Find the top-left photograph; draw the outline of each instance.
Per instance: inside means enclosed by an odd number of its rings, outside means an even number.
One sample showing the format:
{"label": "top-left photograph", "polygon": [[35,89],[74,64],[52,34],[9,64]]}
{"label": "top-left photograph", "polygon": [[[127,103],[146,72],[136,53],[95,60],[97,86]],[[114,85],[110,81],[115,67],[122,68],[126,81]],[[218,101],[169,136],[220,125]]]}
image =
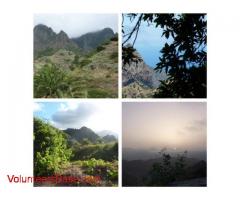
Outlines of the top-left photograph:
{"label": "top-left photograph", "polygon": [[33,78],[34,84],[34,98],[118,98],[118,14],[34,14],[33,44],[34,58],[33,64],[34,70]]}

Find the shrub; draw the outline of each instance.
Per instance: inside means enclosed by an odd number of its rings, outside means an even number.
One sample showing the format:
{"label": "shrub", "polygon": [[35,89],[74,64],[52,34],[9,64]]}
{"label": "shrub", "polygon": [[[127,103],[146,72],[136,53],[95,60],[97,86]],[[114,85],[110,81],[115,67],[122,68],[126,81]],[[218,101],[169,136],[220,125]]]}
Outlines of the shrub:
{"label": "shrub", "polygon": [[118,166],[117,161],[111,162],[105,161],[101,159],[97,159],[93,158],[89,160],[79,161],[77,162],[79,165],[85,169],[85,173],[86,173],[89,175],[100,175],[102,178],[111,180],[112,181],[116,181],[118,178]]}
{"label": "shrub", "polygon": [[110,59],[115,61],[116,63],[118,60],[118,52],[113,52],[112,54],[111,52]]}
{"label": "shrub", "polygon": [[118,34],[114,34],[116,35],[109,40],[113,41],[118,41]]}
{"label": "shrub", "polygon": [[39,51],[38,54],[37,52],[35,57],[39,58],[45,56],[49,56],[53,55],[56,51],[55,49],[51,48],[46,48],[45,50]]}
{"label": "shrub", "polygon": [[46,98],[50,98],[48,97],[54,98],[58,97],[63,97],[65,93],[68,93],[70,88],[69,86],[70,84],[70,80],[67,75],[65,71],[64,71],[59,67],[55,65],[45,65],[39,71],[38,70],[34,76],[34,97],[39,98],[45,97]]}
{"label": "shrub", "polygon": [[106,48],[102,46],[98,46],[96,50],[98,52],[99,52],[105,49]]}
{"label": "shrub", "polygon": [[64,165],[67,164],[70,158],[71,154],[71,150],[67,148],[67,143],[65,138],[64,137],[63,132],[53,127],[49,124],[39,119],[35,118],[34,119],[34,176],[51,175],[59,172],[60,168]]}
{"label": "shrub", "polygon": [[84,59],[78,64],[82,67],[83,67],[91,63],[92,61],[88,59]]}
{"label": "shrub", "polygon": [[73,62],[72,63],[72,64],[77,65],[79,64],[79,55],[75,55],[74,58]]}

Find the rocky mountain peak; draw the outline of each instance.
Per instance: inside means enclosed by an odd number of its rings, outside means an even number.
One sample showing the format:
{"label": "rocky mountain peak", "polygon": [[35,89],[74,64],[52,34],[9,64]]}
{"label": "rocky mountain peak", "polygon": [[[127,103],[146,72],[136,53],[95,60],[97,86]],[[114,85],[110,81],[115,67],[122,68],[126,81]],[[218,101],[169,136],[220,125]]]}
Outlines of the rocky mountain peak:
{"label": "rocky mountain peak", "polygon": [[135,51],[134,54],[139,57],[142,61],[138,62],[139,63],[133,62],[132,62],[123,66],[123,86],[125,86],[134,82],[139,82],[149,88],[157,88],[159,85],[159,81],[157,73],[155,72],[153,68],[152,68],[145,63],[142,57],[138,51]]}

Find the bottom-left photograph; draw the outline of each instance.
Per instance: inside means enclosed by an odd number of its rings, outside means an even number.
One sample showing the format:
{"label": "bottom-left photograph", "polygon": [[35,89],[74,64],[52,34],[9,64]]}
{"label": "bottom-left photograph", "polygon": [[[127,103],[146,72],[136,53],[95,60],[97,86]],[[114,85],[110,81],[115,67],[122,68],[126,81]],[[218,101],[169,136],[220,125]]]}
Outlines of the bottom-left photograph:
{"label": "bottom-left photograph", "polygon": [[120,122],[121,114],[121,106],[120,102],[114,101],[92,101],[84,102],[72,100],[65,102],[34,102],[33,135],[33,144],[34,154],[33,162],[34,186],[111,186],[118,186],[118,136],[121,126]]}

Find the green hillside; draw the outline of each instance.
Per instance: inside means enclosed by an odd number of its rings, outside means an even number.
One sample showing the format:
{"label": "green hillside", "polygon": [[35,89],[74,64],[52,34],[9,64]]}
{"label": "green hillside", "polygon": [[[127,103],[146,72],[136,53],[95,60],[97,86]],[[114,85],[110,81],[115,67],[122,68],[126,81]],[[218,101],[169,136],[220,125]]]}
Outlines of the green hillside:
{"label": "green hillside", "polygon": [[78,181],[69,183],[65,183],[61,182],[57,183],[42,182],[44,183],[35,182],[34,186],[106,186],[117,186],[118,180],[118,141],[109,143],[99,142],[99,140],[92,142],[87,138],[89,132],[85,135],[86,137],[81,143],[74,139],[68,134],[37,118],[34,118],[34,177],[43,176],[47,177],[56,175],[61,176],[78,178]]}

